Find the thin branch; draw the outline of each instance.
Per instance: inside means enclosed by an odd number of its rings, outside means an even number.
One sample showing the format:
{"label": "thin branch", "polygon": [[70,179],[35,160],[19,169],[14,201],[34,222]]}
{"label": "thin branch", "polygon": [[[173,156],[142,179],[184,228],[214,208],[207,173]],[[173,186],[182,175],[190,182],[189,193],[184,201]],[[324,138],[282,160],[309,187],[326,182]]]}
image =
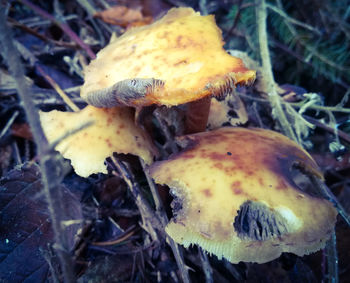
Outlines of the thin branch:
{"label": "thin branch", "polygon": [[22,4],[23,3],[34,11],[38,14],[47,19],[48,19],[54,23],[58,26],[75,42],[84,50],[85,50],[88,55],[91,59],[95,59],[96,57],[94,53],[88,45],[84,43],[74,31],[64,22],[58,20],[54,17],[39,7],[27,0],[21,0]]}
{"label": "thin branch", "polygon": [[299,21],[289,16],[282,10],[275,6],[268,3],[267,2],[266,7],[278,14],[284,18],[289,22],[293,24],[304,28],[311,31],[312,32],[316,33],[317,35],[321,35],[321,32],[317,29],[309,25]]}
{"label": "thin branch", "polygon": [[30,34],[47,43],[61,47],[69,48],[74,49],[79,49],[79,46],[75,43],[66,42],[58,41],[48,37],[25,25],[19,22],[14,19],[10,18],[8,18],[8,22],[14,27],[18,28],[24,31],[25,32]]}
{"label": "thin branch", "polygon": [[15,111],[13,115],[11,117],[7,122],[5,126],[0,133],[0,140],[1,140],[3,136],[7,133],[8,130],[12,125],[15,120],[19,114],[19,111]]}
{"label": "thin branch", "polygon": [[[168,222],[168,218],[164,209],[162,202],[155,184],[152,179],[150,175],[149,175],[145,164],[141,158],[140,157],[140,161],[148,183],[152,193],[156,208],[156,212],[162,223],[164,229]],[[165,237],[167,237],[167,241],[170,246],[172,250],[177,264],[181,275],[182,281],[186,283],[191,281],[190,280],[189,273],[188,274],[188,269],[185,264],[181,249],[175,241],[168,236]]]}
{"label": "thin branch", "polygon": [[138,183],[134,179],[125,164],[113,156],[109,158],[113,161],[110,164],[115,171],[114,174],[118,175],[118,172],[127,185],[135,200],[137,206],[140,212],[144,228],[150,235],[153,241],[159,241],[157,233],[160,233],[163,238],[165,238],[165,233],[163,230],[163,226],[160,219],[158,217],[154,212],[142,194],[141,189]]}
{"label": "thin branch", "polygon": [[282,107],[281,98],[278,94],[275,84],[270,57],[268,46],[267,32],[266,21],[267,16],[266,5],[265,0],[256,0],[256,15],[257,21],[259,42],[260,48],[260,55],[262,62],[262,69],[265,71],[264,76],[266,80],[266,88],[271,106],[273,110],[273,114],[274,118],[278,121],[283,131],[287,136],[293,140],[298,142],[297,138],[284,112]]}
{"label": "thin branch", "polygon": [[48,207],[50,214],[55,241],[55,246],[60,262],[65,282],[76,282],[74,272],[74,266],[69,253],[69,245],[61,223],[65,216],[65,209],[59,185],[62,180],[63,176],[60,166],[60,161],[59,156],[55,155],[49,151],[49,145],[40,124],[39,115],[32,100],[33,95],[27,84],[24,74],[23,66],[20,60],[18,52],[13,42],[11,31],[6,24],[7,17],[3,3],[0,3],[0,35],[1,51],[4,59],[8,66],[9,70],[16,82],[16,86],[18,94],[22,102],[28,122],[31,128],[34,140],[37,146],[38,153],[40,160],[40,165],[45,196],[48,203]]}
{"label": "thin branch", "polygon": [[[345,108],[336,106],[327,106],[312,104],[314,105],[310,105],[306,108],[310,109],[327,111],[334,112],[350,113],[350,109],[349,108]],[[291,106],[300,108],[301,107],[303,106],[304,102],[305,101],[300,101],[302,102],[294,103],[289,103]]]}
{"label": "thin branch", "polygon": [[317,177],[315,176],[311,173],[312,174],[308,174],[313,184],[318,188],[319,188],[324,197],[330,201],[334,206],[337,210],[339,214],[343,219],[348,226],[350,227],[350,216],[346,211],[341,204],[328,187],[324,182]]}
{"label": "thin branch", "polygon": [[331,237],[328,241],[326,247],[327,260],[328,274],[328,282],[331,283],[338,283],[339,281],[338,263],[338,259],[336,241],[336,234],[334,231],[331,235]]}
{"label": "thin branch", "polygon": [[325,130],[335,135],[337,135],[343,140],[349,143],[350,143],[350,137],[347,133],[343,131],[338,129],[334,129],[334,128],[327,125],[321,122],[314,118],[304,115],[303,116],[306,120],[310,122],[316,126]]}
{"label": "thin branch", "polygon": [[80,109],[74,103],[70,98],[61,88],[39,65],[36,65],[36,68],[38,71],[45,79],[56,91],[66,104],[75,112],[79,111]]}
{"label": "thin branch", "polygon": [[199,246],[198,248],[199,256],[201,260],[202,266],[204,272],[205,278],[205,282],[208,283],[212,283],[214,282],[213,275],[213,270],[211,266],[207,255],[205,251],[203,251]]}

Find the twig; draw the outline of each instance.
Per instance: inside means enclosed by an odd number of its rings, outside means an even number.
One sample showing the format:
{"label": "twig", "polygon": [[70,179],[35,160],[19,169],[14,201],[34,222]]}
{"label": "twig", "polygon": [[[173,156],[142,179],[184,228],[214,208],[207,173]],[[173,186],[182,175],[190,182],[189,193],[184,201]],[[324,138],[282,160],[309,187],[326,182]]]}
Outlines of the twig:
{"label": "twig", "polygon": [[76,112],[80,110],[74,103],[70,98],[60,87],[42,68],[38,65],[36,65],[36,68],[38,71],[52,87],[53,87],[63,100],[72,110]]}
{"label": "twig", "polygon": [[11,31],[6,25],[6,17],[4,4],[1,1],[0,8],[0,33],[1,51],[10,71],[16,82],[16,87],[24,108],[28,122],[31,128],[34,140],[37,146],[38,153],[40,160],[40,165],[42,181],[50,215],[55,241],[55,246],[60,262],[65,282],[76,282],[74,272],[74,266],[69,253],[69,247],[68,240],[61,225],[61,222],[67,214],[65,214],[65,209],[59,185],[62,180],[63,175],[60,169],[61,160],[59,156],[49,152],[50,148],[40,124],[39,116],[32,99],[32,93],[26,82],[24,74],[23,66],[20,60],[18,52],[13,43]]}
{"label": "twig", "polygon": [[8,21],[14,27],[16,27],[36,37],[45,42],[53,44],[57,46],[69,48],[78,49],[78,47],[76,43],[64,42],[55,40],[46,36],[41,34],[35,30],[21,23],[16,21],[15,19],[9,18]]}
{"label": "twig", "polygon": [[[146,166],[146,165],[142,159],[140,157],[139,160],[143,169],[145,175],[149,186],[154,200],[155,206],[157,212],[164,212],[164,207],[155,184],[152,179],[148,173]],[[166,222],[162,224],[165,225],[166,225],[167,219],[164,219],[166,220],[162,222]],[[164,218],[163,216],[162,218]]]}
{"label": "twig", "polygon": [[[148,173],[146,166],[142,159],[140,157],[140,161],[152,194],[155,204],[156,208],[156,212],[162,223],[164,229],[168,222],[168,219],[166,214],[156,186],[152,179]],[[188,269],[185,264],[184,261],[182,253],[179,247],[174,241],[174,240],[167,236],[167,241],[170,246],[172,250],[182,278],[182,281],[186,283],[191,281],[190,280],[188,272]]]}
{"label": "twig", "polygon": [[319,188],[324,197],[330,201],[334,206],[337,210],[340,215],[344,220],[349,227],[350,227],[350,217],[346,211],[335,196],[333,194],[324,182],[314,175],[314,174],[310,173],[308,175],[310,178],[313,184],[318,188]]}
{"label": "twig", "polygon": [[5,126],[0,133],[0,141],[1,139],[6,133],[13,123],[18,115],[19,115],[19,111],[15,111],[11,117],[7,122]]}
{"label": "twig", "polygon": [[206,1],[207,2],[206,0],[199,0],[199,3],[198,3],[200,11],[202,15],[208,15],[207,5]]}
{"label": "twig", "polygon": [[309,25],[299,21],[289,16],[282,10],[268,3],[267,2],[266,7],[278,14],[284,18],[289,22],[295,25],[302,27],[311,31],[312,32],[316,33],[317,35],[321,35],[321,32],[317,29]]}
{"label": "twig", "polygon": [[127,185],[134,198],[141,215],[144,228],[150,235],[153,241],[159,241],[157,231],[165,238],[165,233],[164,233],[161,221],[153,211],[143,196],[140,188],[138,183],[134,181],[133,177],[129,171],[123,163],[113,156],[109,158],[112,160],[111,167],[118,172],[123,179]]}
{"label": "twig", "polygon": [[243,0],[239,0],[238,5],[237,3],[238,9],[238,10],[233,21],[233,23],[232,25],[224,37],[225,41],[227,41],[231,34],[235,32],[234,31],[238,24],[239,20],[241,16],[242,11],[246,8],[248,8],[255,5],[254,3],[250,3],[242,4]]}
{"label": "twig", "polygon": [[94,124],[94,122],[92,121],[88,121],[83,123],[77,127],[67,131],[63,134],[60,136],[50,144],[50,149],[52,150],[61,142],[68,137],[75,134],[76,133]]}
{"label": "twig", "polygon": [[92,242],[91,244],[95,246],[109,246],[118,244],[126,240],[132,236],[136,231],[133,226],[130,230],[122,234],[121,236],[114,240],[102,242]]}
{"label": "twig", "polygon": [[303,116],[305,119],[318,127],[323,129],[331,133],[336,135],[337,134],[340,138],[349,143],[350,143],[350,137],[347,133],[343,131],[338,129],[336,130],[333,128],[321,122],[314,118],[304,115]]}
{"label": "twig", "polygon": [[[163,220],[158,215],[153,212],[148,203],[144,198],[139,187],[138,183],[134,181],[132,176],[124,164],[112,156],[111,159],[113,163],[111,164],[119,173],[126,183],[129,188],[135,199],[136,204],[140,211],[143,222],[144,228],[150,235],[154,241],[159,241],[157,231],[163,239],[170,240],[169,243],[174,253],[175,257],[177,261],[182,257],[181,252],[178,247],[173,241],[173,240],[166,236],[164,229]],[[190,282],[187,269],[182,260],[178,263],[183,264],[179,266],[183,278],[183,282],[187,283]]]}
{"label": "twig", "polygon": [[275,85],[274,77],[273,75],[268,46],[266,23],[267,13],[265,0],[256,0],[256,15],[257,21],[259,42],[260,48],[260,55],[262,62],[262,68],[265,72],[264,75],[267,83],[266,88],[271,106],[273,110],[274,117],[279,123],[283,131],[287,136],[293,140],[298,142],[297,138],[283,110],[281,102],[281,98],[278,94]]}
{"label": "twig", "polygon": [[336,235],[334,231],[331,235],[331,237],[328,241],[326,247],[327,261],[328,261],[327,265],[328,269],[328,282],[331,283],[337,283],[339,282],[338,263],[338,259],[336,241]]}
{"label": "twig", "polygon": [[172,154],[179,152],[176,144],[174,141],[174,135],[171,133],[167,124],[162,117],[162,113],[156,109],[153,113],[154,117],[156,118],[158,122],[163,135],[165,136],[165,143],[163,147],[163,149],[167,150],[168,146]]}
{"label": "twig", "polygon": [[39,7],[27,0],[22,0],[20,1],[29,7],[34,11],[43,17],[50,20],[57,25],[75,42],[84,50],[85,50],[88,55],[91,59],[95,59],[96,57],[94,53],[87,44],[85,44],[73,30],[65,23],[57,19]]}
{"label": "twig", "polygon": [[213,277],[213,271],[208,258],[207,254],[199,247],[198,248],[199,252],[199,256],[201,260],[202,266],[204,272],[205,278],[205,282],[208,283],[212,283],[214,282]]}
{"label": "twig", "polygon": [[[319,105],[311,104],[313,105],[309,105],[307,108],[318,110],[321,110],[335,112],[350,113],[350,109],[349,108],[345,108],[336,106],[327,106]],[[288,103],[294,107],[299,107],[299,108],[303,106],[304,102],[303,101],[296,103]]]}

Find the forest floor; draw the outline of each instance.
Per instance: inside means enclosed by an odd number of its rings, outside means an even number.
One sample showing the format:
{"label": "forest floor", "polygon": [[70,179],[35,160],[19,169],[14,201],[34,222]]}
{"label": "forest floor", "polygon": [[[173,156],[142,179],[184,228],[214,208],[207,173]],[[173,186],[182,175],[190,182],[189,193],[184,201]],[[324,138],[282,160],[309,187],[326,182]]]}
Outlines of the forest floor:
{"label": "forest floor", "polygon": [[[274,77],[259,62],[262,47],[258,40],[254,9],[259,1],[169,1],[161,0],[109,1],[31,1],[7,1],[0,5],[22,63],[25,83],[36,109],[45,112],[55,110],[71,112],[83,109],[87,104],[80,96],[80,89],[84,82],[84,71],[100,50],[129,29],[150,24],[166,14],[168,10],[179,5],[191,7],[203,14],[213,14],[225,40],[225,47],[232,55],[240,57],[248,67],[258,71],[255,83],[247,87],[240,86],[219,106],[225,113],[223,120],[213,114],[210,122],[225,126],[268,129],[290,135],[313,157],[325,178],[325,183],[334,196],[339,212],[335,233],[323,250],[301,257],[285,252],[278,259],[262,264],[241,262],[237,265],[205,253],[195,245],[186,249],[172,241],[164,232],[164,226],[171,217],[175,202],[167,187],[154,185],[143,162],[131,155],[115,154],[106,159],[107,171],[86,177],[77,175],[69,162],[53,151],[52,146],[40,151],[28,121],[25,105],[18,95],[18,77],[9,68],[12,58],[5,56],[3,42],[1,42],[0,81],[0,282],[97,282],[350,282],[350,228],[348,224],[350,209],[350,121],[349,117],[350,73],[348,49],[338,51],[336,58],[319,55],[325,44],[310,51],[308,43],[325,41],[335,28],[340,34],[328,39],[349,44],[349,14],[333,19],[318,17],[317,11],[323,16],[342,11],[340,6],[321,4],[316,11],[299,1],[285,7],[285,11],[270,3],[268,9],[267,31]],[[152,109],[138,113],[138,126],[152,130],[151,138],[159,151],[158,160],[165,159],[182,148],[172,141],[183,132],[183,109],[179,107]],[[58,177],[50,184],[46,184],[38,165],[43,156],[57,162],[49,175]],[[281,24],[276,16],[281,17],[295,41],[288,46],[278,28]],[[51,194],[55,198],[50,207],[45,200],[50,194],[44,187],[57,189]],[[310,20],[301,11],[305,8],[312,15]],[[52,224],[52,219],[59,220],[60,225]],[[77,157],[83,163],[90,159]],[[81,121],[80,127],[90,127]],[[324,59],[320,64],[314,57]],[[275,91],[275,98],[268,94]],[[93,147],[90,152],[99,151]]]}

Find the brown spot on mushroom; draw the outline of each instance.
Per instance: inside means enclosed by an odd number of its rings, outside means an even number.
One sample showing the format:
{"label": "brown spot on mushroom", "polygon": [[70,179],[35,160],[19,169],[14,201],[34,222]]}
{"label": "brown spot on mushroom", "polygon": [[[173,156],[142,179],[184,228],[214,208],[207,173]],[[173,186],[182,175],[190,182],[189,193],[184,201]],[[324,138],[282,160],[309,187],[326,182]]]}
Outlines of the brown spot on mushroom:
{"label": "brown spot on mushroom", "polygon": [[279,179],[278,182],[277,187],[276,185],[276,189],[281,190],[285,190],[289,187],[288,186],[284,180],[283,179]]}
{"label": "brown spot on mushroom", "polygon": [[135,73],[139,73],[141,69],[141,67],[139,66],[135,66],[133,70]]}
{"label": "brown spot on mushroom", "polygon": [[110,148],[114,147],[113,146],[109,138],[105,139],[105,141],[108,147]]}
{"label": "brown spot on mushroom", "polygon": [[176,66],[182,64],[187,64],[187,60],[185,59],[179,61],[175,63],[174,62],[174,66]]}
{"label": "brown spot on mushroom", "polygon": [[214,163],[213,167],[215,168],[222,169],[223,169],[223,165],[220,163]]}
{"label": "brown spot on mushroom", "polygon": [[209,198],[212,197],[212,191],[210,189],[206,188],[207,189],[204,189],[201,191],[205,197]]}
{"label": "brown spot on mushroom", "polygon": [[107,122],[107,126],[111,125],[112,121],[113,123],[113,118],[112,117],[108,117]]}
{"label": "brown spot on mushroom", "polygon": [[187,159],[191,159],[196,156],[190,153],[185,153],[187,154],[182,155],[182,158]]}
{"label": "brown spot on mushroom", "polygon": [[260,186],[265,186],[264,182],[262,177],[258,177],[258,181]]}

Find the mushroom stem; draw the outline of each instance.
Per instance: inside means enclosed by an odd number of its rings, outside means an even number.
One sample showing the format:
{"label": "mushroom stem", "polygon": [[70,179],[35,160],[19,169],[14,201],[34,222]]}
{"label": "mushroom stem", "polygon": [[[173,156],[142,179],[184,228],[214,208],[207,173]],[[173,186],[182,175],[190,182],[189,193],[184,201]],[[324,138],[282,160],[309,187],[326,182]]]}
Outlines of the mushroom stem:
{"label": "mushroom stem", "polygon": [[211,98],[212,97],[208,96],[199,100],[188,103],[187,108],[185,122],[185,134],[189,134],[201,132],[205,131],[208,119],[210,108]]}

